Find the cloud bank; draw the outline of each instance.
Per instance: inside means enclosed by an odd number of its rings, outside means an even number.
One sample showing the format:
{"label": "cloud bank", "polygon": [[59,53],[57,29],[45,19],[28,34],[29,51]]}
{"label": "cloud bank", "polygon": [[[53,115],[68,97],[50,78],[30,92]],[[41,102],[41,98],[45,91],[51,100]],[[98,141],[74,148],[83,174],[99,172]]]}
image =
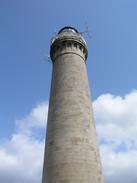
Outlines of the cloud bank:
{"label": "cloud bank", "polygon": [[45,102],[38,105],[25,117],[21,119],[16,121],[16,132],[12,135],[11,139],[7,139],[7,142],[0,146],[0,182],[3,183],[41,183],[41,178],[43,162],[44,149],[44,145],[45,129],[47,119],[48,103]]}
{"label": "cloud bank", "polygon": [[[101,158],[103,167],[103,171],[105,178],[105,183],[137,183],[137,176],[136,172],[137,168],[137,105],[137,91],[134,91],[122,97],[120,96],[115,96],[111,94],[105,94],[98,97],[93,103],[94,112],[100,146]],[[5,183],[41,183],[44,149],[45,128],[47,119],[48,106],[48,102],[43,102],[38,105],[32,109],[30,113],[21,119],[16,120],[16,129],[11,138],[6,140],[7,141],[0,145],[0,182]]]}
{"label": "cloud bank", "polygon": [[122,183],[120,182],[129,183],[137,183],[137,173],[136,175],[137,167],[137,90],[128,94],[123,97],[118,96],[114,96],[110,94],[100,95],[94,103],[94,111],[97,124],[97,129],[100,141],[101,155],[103,163],[103,167],[106,183]]}

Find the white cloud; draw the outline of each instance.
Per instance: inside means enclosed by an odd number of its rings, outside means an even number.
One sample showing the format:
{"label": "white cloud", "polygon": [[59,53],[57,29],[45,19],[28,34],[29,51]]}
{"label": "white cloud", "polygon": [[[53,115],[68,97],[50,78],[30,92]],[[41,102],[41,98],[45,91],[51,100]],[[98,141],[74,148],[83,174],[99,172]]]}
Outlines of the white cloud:
{"label": "white cloud", "polygon": [[[119,96],[114,96],[110,94],[106,94],[102,95],[95,100],[93,104],[98,133],[100,141],[100,146],[101,154],[103,165],[103,169],[105,177],[105,183],[137,183],[137,177],[136,173],[137,169],[137,115],[137,91],[134,91],[123,97]],[[0,146],[0,182],[5,183],[41,183],[42,169],[43,164],[44,144],[44,137],[45,129],[47,118],[48,104],[45,102],[38,105],[25,117],[19,120],[16,120],[16,132],[13,134],[11,139],[7,139],[7,142]]]}
{"label": "white cloud", "polygon": [[106,180],[106,183],[122,183],[120,182],[128,183],[137,183],[137,177],[136,173],[137,169],[137,116],[137,91],[134,91],[123,97],[118,96],[114,96],[110,94],[101,95],[94,103],[94,112],[97,124],[97,130],[99,135],[101,146],[101,155],[103,163],[103,167]]}
{"label": "white cloud", "polygon": [[44,102],[39,104],[34,108],[33,108],[31,112],[27,116],[20,120],[16,120],[17,128],[17,130],[26,134],[26,133],[28,134],[32,133],[34,128],[36,129],[37,128],[45,128],[45,125],[47,121],[48,105],[48,103]]}
{"label": "white cloud", "polygon": [[34,132],[38,131],[42,132],[42,130],[45,132],[46,123],[47,119],[48,104],[46,103],[42,103],[38,105],[24,118],[19,120],[18,120],[16,124],[16,129],[17,127],[16,133],[13,134],[11,139],[7,140],[8,141],[4,144],[0,146],[0,182],[5,183],[41,183],[42,166],[43,162],[44,144],[44,132],[42,138],[42,139],[38,136],[35,135]]}

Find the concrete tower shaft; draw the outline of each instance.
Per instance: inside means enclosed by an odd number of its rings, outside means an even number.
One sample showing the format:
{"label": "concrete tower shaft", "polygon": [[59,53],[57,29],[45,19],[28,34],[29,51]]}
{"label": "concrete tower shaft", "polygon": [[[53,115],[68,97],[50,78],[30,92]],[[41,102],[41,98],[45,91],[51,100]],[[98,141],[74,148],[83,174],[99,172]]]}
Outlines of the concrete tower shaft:
{"label": "concrete tower shaft", "polygon": [[96,131],[93,118],[92,107],[89,89],[86,67],[85,61],[87,58],[87,46],[85,41],[81,35],[74,28],[70,27],[64,27],[59,33],[52,41],[50,54],[53,62],[52,84],[51,87],[50,100],[48,118],[47,134],[46,141],[43,174],[42,183],[103,183],[103,176],[102,178],[100,159],[97,142],[96,135]]}

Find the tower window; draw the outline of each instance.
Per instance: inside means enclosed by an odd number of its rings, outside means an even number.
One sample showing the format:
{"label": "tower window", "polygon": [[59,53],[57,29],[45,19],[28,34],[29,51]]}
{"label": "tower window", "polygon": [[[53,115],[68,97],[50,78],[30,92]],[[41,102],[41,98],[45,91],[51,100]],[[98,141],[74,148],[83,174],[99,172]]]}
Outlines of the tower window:
{"label": "tower window", "polygon": [[57,48],[57,50],[60,49],[60,45],[58,45]]}
{"label": "tower window", "polygon": [[82,52],[82,46],[79,46],[79,47]]}
{"label": "tower window", "polygon": [[71,42],[68,42],[67,45],[69,47],[71,47]]}
{"label": "tower window", "polygon": [[77,47],[77,43],[74,43],[74,47],[78,48]]}

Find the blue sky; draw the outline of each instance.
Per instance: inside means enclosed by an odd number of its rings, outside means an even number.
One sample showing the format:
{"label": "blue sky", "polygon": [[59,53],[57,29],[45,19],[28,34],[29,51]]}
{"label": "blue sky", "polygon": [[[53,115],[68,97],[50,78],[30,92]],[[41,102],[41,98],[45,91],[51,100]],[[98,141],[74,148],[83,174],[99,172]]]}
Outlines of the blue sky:
{"label": "blue sky", "polygon": [[[92,93],[93,99],[103,93],[110,92],[116,95],[118,94],[123,95],[133,89],[137,88],[136,79],[136,66],[137,54],[136,50],[137,44],[137,26],[136,22],[137,14],[137,4],[136,0],[129,1],[129,0],[111,0],[73,1],[48,1],[42,0],[38,1],[34,0],[25,1],[11,0],[0,0],[0,22],[1,26],[0,33],[0,38],[1,42],[0,47],[0,71],[1,75],[0,80],[1,86],[0,105],[1,111],[0,120],[4,121],[1,128],[3,128],[1,135],[9,135],[10,131],[11,121],[16,117],[21,116],[28,112],[32,106],[41,101],[48,100],[51,74],[51,65],[47,61],[47,56],[49,53],[50,38],[63,26],[68,25],[73,25],[80,31],[84,31],[87,24],[92,31],[92,39],[85,35],[89,48],[89,57],[87,63],[90,85],[92,89]],[[8,124],[9,129],[5,129]]]}
{"label": "blue sky", "polygon": [[[114,97],[110,99],[115,101],[115,96],[124,97],[132,91],[137,89],[137,76],[136,72],[137,62],[137,0],[85,0],[65,1],[61,0],[57,1],[51,0],[0,0],[0,86],[0,120],[1,124],[0,131],[0,144],[2,144],[13,136],[16,127],[15,122],[21,119],[27,119],[23,117],[28,115],[36,108],[44,102],[48,102],[51,76],[52,64],[47,61],[48,60],[47,55],[49,54],[50,40],[53,35],[63,26],[69,25],[73,26],[81,32],[85,30],[87,24],[92,33],[92,39],[86,33],[84,36],[88,44],[89,52],[89,56],[87,62],[87,66],[90,86],[93,100],[100,102],[100,96],[109,93]],[[106,99],[109,95],[105,95]]]}

